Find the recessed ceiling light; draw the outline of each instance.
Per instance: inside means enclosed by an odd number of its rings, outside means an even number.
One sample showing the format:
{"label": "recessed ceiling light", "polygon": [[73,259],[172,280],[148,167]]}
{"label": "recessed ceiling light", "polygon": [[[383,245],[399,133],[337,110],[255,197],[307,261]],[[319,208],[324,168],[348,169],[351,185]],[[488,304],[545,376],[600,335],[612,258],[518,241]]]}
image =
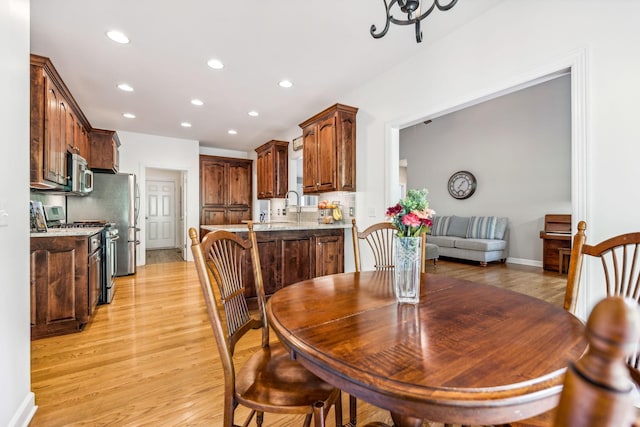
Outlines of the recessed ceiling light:
{"label": "recessed ceiling light", "polygon": [[123,113],[123,117],[127,118],[132,119],[136,117],[134,114],[130,113]]}
{"label": "recessed ceiling light", "polygon": [[294,85],[293,84],[291,81],[287,80],[283,80],[279,82],[279,86],[285,88],[290,88]]}
{"label": "recessed ceiling light", "polygon": [[256,117],[260,115],[259,114],[257,111],[250,111],[249,110],[248,115],[252,117]]}
{"label": "recessed ceiling light", "polygon": [[117,87],[121,90],[127,92],[131,92],[134,90],[133,87],[125,83],[122,83],[117,85]]}
{"label": "recessed ceiling light", "polygon": [[224,68],[224,64],[219,60],[215,59],[210,59],[207,63],[208,66],[214,69],[219,70]]}
{"label": "recessed ceiling light", "polygon": [[106,33],[107,37],[113,41],[122,44],[126,44],[130,42],[129,38],[122,33],[122,32],[114,30],[111,30]]}
{"label": "recessed ceiling light", "polygon": [[183,127],[189,128],[193,125],[191,123],[187,122],[182,122],[181,125]]}
{"label": "recessed ceiling light", "polygon": [[228,132],[228,134],[232,135],[236,135],[237,133],[237,131],[233,129],[229,129]]}
{"label": "recessed ceiling light", "polygon": [[204,102],[202,100],[198,99],[192,99],[190,103],[196,106],[203,106],[204,104]]}

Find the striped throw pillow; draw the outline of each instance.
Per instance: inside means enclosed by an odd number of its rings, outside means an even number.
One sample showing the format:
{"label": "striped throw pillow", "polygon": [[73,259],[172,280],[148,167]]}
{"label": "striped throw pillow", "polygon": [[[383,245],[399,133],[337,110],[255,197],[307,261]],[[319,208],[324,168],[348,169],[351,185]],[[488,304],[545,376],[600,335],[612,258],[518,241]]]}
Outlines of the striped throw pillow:
{"label": "striped throw pillow", "polygon": [[447,235],[448,230],[451,217],[449,216],[434,216],[432,219],[433,224],[431,228],[431,236],[443,236]]}
{"label": "striped throw pillow", "polygon": [[495,239],[495,231],[496,227],[497,217],[493,216],[484,216],[480,217],[472,216],[470,220],[468,225],[466,237],[468,238],[491,239]]}

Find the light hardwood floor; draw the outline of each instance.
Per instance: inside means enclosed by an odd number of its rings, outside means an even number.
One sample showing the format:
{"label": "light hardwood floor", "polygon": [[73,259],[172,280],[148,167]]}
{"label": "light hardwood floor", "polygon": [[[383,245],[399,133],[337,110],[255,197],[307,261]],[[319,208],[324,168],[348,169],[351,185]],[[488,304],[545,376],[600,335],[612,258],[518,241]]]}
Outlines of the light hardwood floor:
{"label": "light hardwood floor", "polygon": [[[136,275],[117,278],[117,290],[112,304],[99,306],[95,317],[83,332],[33,341],[31,357],[32,386],[38,408],[31,427],[80,426],[221,426],[222,419],[223,380],[213,336],[204,305],[194,264],[187,262],[171,262],[140,267]],[[536,268],[494,263],[487,267],[441,260],[436,268],[428,264],[428,272],[451,275],[483,283],[504,287],[541,298],[561,307],[566,276]],[[359,401],[358,412],[358,425],[373,421],[391,422],[388,413]],[[265,426],[300,426],[300,418],[269,415],[265,415]],[[237,355],[245,359],[260,342],[257,333],[252,342],[238,348]],[[344,416],[346,421],[348,409],[345,395]],[[330,414],[328,419],[330,427],[334,423]],[[238,415],[247,413],[239,409]]]}

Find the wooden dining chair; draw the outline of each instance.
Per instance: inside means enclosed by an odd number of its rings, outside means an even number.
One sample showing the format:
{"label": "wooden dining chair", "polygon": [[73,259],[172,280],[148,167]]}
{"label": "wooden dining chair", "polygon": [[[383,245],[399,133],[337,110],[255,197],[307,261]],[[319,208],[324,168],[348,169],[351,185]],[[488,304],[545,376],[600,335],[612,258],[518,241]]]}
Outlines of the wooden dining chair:
{"label": "wooden dining chair", "polygon": [[[585,255],[600,259],[600,263],[603,269],[606,296],[622,296],[640,302],[640,232],[627,233],[613,237],[594,245],[587,244],[585,231],[587,226],[585,221],[579,221],[573,240],[564,303],[565,310],[575,314],[577,298],[579,289],[583,263]],[[640,354],[635,347],[627,356],[627,367],[634,382],[640,387]],[[514,427],[534,427],[547,425],[554,412],[548,412],[533,419],[511,424]]]}
{"label": "wooden dining chair", "polygon": [[[564,308],[570,312],[575,313],[578,292],[580,287],[580,281],[584,256],[589,256],[599,259],[603,270],[606,296],[620,296],[640,302],[640,232],[635,232],[623,234],[612,237],[594,245],[587,244],[585,232],[587,226],[585,221],[579,221],[577,232],[574,237],[564,302]],[[637,350],[629,355],[627,362],[631,375],[635,382],[640,386],[640,354]]]}
{"label": "wooden dining chair", "polygon": [[[352,231],[355,265],[355,272],[361,271],[360,242],[365,241],[370,248],[374,258],[374,268],[378,270],[394,269],[393,254],[393,237],[397,229],[391,222],[382,222],[371,225],[361,232],[358,229],[355,219],[352,219]],[[426,234],[422,234],[421,272],[424,273],[426,265]]]}
{"label": "wooden dining chair", "polygon": [[593,309],[586,323],[585,334],[589,344],[588,349],[582,357],[568,366],[560,399],[555,415],[554,427],[629,427],[634,425],[635,414],[633,384],[629,371],[625,366],[625,357],[631,352],[635,351],[640,335],[640,317],[638,307],[631,299],[618,296],[611,296],[599,302]]}
{"label": "wooden dining chair", "polygon": [[[192,241],[192,250],[211,325],[213,329],[224,373],[224,427],[235,427],[234,414],[238,404],[248,407],[251,411],[243,425],[247,427],[255,415],[257,425],[262,426],[264,413],[306,414],[303,426],[310,426],[313,418],[315,427],[323,425],[330,407],[334,405],[336,425],[342,425],[342,407],[340,390],[323,381],[292,359],[290,353],[281,343],[270,343],[269,328],[265,308],[265,297],[256,240],[253,225],[248,223],[249,237],[246,241],[232,233],[223,230],[207,233],[199,243],[197,230],[190,227],[189,234]],[[261,329],[261,347],[241,366],[235,366],[234,351],[239,341],[250,331]],[[258,303],[257,313],[249,311],[245,296],[245,276],[252,267]]]}

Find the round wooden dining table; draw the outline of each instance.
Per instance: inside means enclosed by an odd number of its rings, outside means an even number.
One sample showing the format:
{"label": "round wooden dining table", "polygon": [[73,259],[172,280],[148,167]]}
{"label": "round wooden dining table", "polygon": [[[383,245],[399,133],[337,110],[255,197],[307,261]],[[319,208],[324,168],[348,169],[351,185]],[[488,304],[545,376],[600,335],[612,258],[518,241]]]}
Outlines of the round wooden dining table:
{"label": "round wooden dining table", "polygon": [[272,329],[300,363],[321,378],[355,397],[390,411],[396,426],[417,426],[424,420],[460,424],[502,424],[531,417],[551,409],[557,405],[567,364],[581,356],[586,349],[583,322],[561,308],[532,297],[501,288],[435,274],[422,274],[419,304],[397,304],[393,290],[393,271],[373,271],[325,276],[297,283],[279,290],[269,298],[266,309]]}

